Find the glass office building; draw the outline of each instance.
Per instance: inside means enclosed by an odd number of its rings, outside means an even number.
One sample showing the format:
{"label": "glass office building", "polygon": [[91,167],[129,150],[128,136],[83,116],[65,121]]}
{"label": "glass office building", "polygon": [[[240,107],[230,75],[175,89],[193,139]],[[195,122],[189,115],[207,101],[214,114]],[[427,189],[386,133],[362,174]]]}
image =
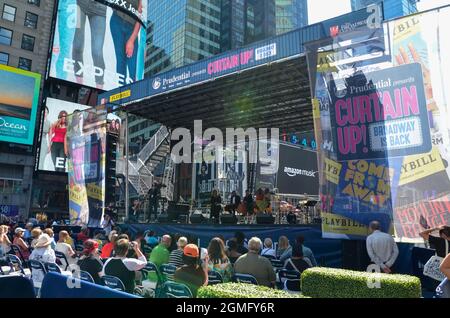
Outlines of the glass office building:
{"label": "glass office building", "polygon": [[417,12],[417,0],[351,0],[351,6],[353,11],[359,10],[368,6],[371,4],[383,2],[384,12],[384,17],[386,20],[395,18],[403,16]]}
{"label": "glass office building", "polygon": [[149,23],[147,39],[147,49],[145,67],[145,75],[149,76],[194,62],[216,54],[220,52],[220,16],[221,0],[149,0],[149,9],[148,17]]}
{"label": "glass office building", "polygon": [[275,0],[276,8],[276,33],[277,35],[288,32],[295,29],[308,25],[308,11],[307,0]]}

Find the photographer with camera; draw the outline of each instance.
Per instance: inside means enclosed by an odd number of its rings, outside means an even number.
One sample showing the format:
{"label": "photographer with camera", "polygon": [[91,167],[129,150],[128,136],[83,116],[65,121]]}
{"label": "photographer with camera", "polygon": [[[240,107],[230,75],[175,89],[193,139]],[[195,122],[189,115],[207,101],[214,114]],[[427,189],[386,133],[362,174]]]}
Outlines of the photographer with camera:
{"label": "photographer with camera", "polygon": [[[103,274],[118,277],[124,284],[127,293],[133,293],[135,288],[136,271],[138,271],[145,267],[147,263],[147,259],[141,251],[138,243],[127,240],[122,238],[117,241],[114,248],[115,253],[115,257],[108,259],[103,267]],[[138,259],[132,258],[128,258],[126,257],[130,249],[134,251]]]}

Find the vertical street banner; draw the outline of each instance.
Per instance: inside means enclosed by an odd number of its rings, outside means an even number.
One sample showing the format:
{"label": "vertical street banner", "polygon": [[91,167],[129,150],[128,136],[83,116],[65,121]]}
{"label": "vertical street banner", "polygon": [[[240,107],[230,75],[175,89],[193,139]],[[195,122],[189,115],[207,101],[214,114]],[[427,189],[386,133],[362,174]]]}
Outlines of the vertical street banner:
{"label": "vertical street banner", "polygon": [[350,32],[345,36],[349,43],[344,43],[333,33],[330,39],[305,45],[310,72],[314,74],[311,84],[314,121],[320,168],[320,193],[323,222],[323,236],[333,238],[364,239],[364,227],[374,220],[381,221],[384,231],[395,234],[397,239],[404,242],[422,242],[419,233],[426,229],[450,223],[450,189],[449,168],[450,136],[448,106],[450,102],[448,87],[450,80],[450,63],[446,57],[450,54],[450,38],[441,31],[450,28],[450,6],[439,9],[394,20],[380,24],[383,31],[371,34],[384,34],[386,59],[381,60],[369,52],[370,48],[355,40],[361,33],[352,37]]}
{"label": "vertical street banner", "polygon": [[90,227],[99,227],[101,223],[105,206],[105,160],[106,138],[106,112],[90,109],[70,116],[69,123],[69,127],[67,133],[69,193],[69,208],[71,224],[78,225],[87,225]]}

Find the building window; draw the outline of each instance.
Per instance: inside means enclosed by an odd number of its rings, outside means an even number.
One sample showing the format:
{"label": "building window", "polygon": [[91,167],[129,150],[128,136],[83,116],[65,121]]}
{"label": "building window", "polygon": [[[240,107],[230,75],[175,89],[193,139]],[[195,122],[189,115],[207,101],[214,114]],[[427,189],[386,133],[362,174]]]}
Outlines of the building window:
{"label": "building window", "polygon": [[28,0],[28,3],[31,4],[35,5],[39,7],[40,5],[40,0]]}
{"label": "building window", "polygon": [[15,21],[16,9],[16,8],[6,4],[4,4],[2,17],[5,21],[6,20],[14,22]]}
{"label": "building window", "polygon": [[0,44],[6,45],[10,46],[11,44],[12,36],[13,32],[10,30],[5,28],[1,28],[0,26]]}
{"label": "building window", "polygon": [[9,55],[8,53],[0,52],[0,64],[3,64],[8,65],[9,59]]}
{"label": "building window", "polygon": [[25,26],[30,28],[35,29],[37,28],[38,16],[38,15],[28,12],[26,12],[26,15],[24,23]]}
{"label": "building window", "polygon": [[32,51],[34,50],[35,38],[31,36],[24,34],[23,33],[21,48],[25,50]]}
{"label": "building window", "polygon": [[18,68],[25,70],[26,70],[30,71],[31,69],[32,62],[31,60],[26,58],[20,57],[19,59]]}
{"label": "building window", "polygon": [[22,180],[14,179],[0,179],[0,193],[7,194],[9,194],[20,193],[20,192],[22,188]]}

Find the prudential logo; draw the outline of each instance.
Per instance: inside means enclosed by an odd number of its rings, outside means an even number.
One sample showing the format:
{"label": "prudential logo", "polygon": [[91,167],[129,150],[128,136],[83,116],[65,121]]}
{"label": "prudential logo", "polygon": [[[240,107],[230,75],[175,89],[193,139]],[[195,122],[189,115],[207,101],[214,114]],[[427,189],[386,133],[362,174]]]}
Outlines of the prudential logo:
{"label": "prudential logo", "polygon": [[286,167],[285,166],[284,171],[289,177],[293,177],[301,175],[309,177],[315,177],[317,171],[299,169],[290,167]]}
{"label": "prudential logo", "polygon": [[158,90],[161,86],[162,82],[161,78],[158,77],[154,79],[152,85],[152,86],[154,90]]}

